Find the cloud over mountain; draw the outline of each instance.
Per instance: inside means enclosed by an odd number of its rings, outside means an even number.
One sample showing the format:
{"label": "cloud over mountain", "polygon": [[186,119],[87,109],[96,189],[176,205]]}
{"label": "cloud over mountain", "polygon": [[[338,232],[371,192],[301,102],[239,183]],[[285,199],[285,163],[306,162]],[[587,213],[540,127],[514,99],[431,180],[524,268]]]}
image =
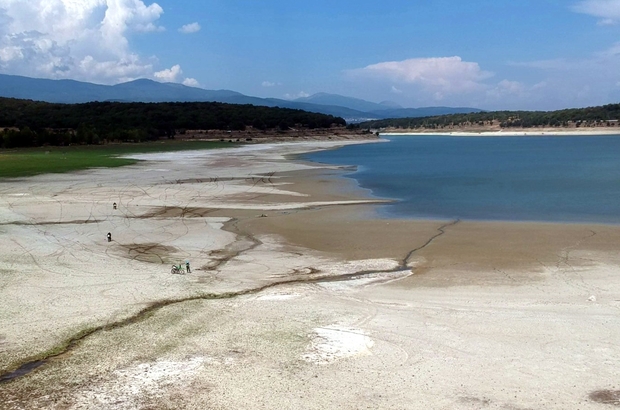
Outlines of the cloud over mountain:
{"label": "cloud over mountain", "polygon": [[47,78],[67,78],[104,83],[115,83],[142,77],[152,77],[154,72],[153,65],[157,63],[155,58],[144,59],[132,50],[129,40],[130,33],[150,33],[166,30],[157,22],[164,11],[156,2],[149,5],[140,0],[40,0],[0,0],[0,70],[5,73]]}
{"label": "cloud over mountain", "polygon": [[179,76],[183,73],[180,65],[175,65],[169,69],[167,69],[154,73],[154,77],[159,80],[165,82],[174,82],[178,81]]}

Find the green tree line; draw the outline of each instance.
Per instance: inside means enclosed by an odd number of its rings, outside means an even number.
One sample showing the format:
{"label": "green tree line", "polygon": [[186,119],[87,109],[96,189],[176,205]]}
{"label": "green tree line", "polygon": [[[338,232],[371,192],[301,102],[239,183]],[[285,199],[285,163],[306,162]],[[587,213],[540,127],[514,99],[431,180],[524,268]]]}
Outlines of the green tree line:
{"label": "green tree line", "polygon": [[346,125],[345,120],[339,117],[285,108],[203,102],[173,103],[143,103],[97,102],[81,104],[57,104],[5,98],[0,98],[0,146],[7,148],[47,145],[96,144],[105,140],[142,141],[166,137],[172,138],[180,130],[245,130],[248,126],[260,130],[276,129],[285,130],[298,127],[310,129]]}
{"label": "green tree line", "polygon": [[499,124],[502,128],[521,127],[525,128],[536,127],[565,127],[571,125],[606,125],[611,120],[620,120],[620,104],[610,104],[608,105],[576,109],[568,109],[553,111],[500,111],[463,114],[455,114],[429,117],[388,119],[364,122],[358,125],[362,128],[386,128],[390,127],[410,129],[421,128],[441,128],[474,125]]}

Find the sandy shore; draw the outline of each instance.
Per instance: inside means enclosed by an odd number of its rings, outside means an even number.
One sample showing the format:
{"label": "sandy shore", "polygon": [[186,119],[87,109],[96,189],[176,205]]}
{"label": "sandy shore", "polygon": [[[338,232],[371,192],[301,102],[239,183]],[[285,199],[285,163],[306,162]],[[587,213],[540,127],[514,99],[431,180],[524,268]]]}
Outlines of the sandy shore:
{"label": "sandy shore", "polygon": [[[267,144],[218,151],[149,154],[136,166],[0,181],[0,375],[36,358],[50,358],[33,372],[0,385],[0,408],[130,409],[212,408],[217,409],[325,408],[450,409],[602,408],[620,404],[619,366],[620,308],[620,227],[600,225],[391,220],[374,218],[374,202],[353,181],[339,177],[342,169],[290,159],[296,154],[317,149],[328,149],[357,141],[311,141],[299,143]],[[193,272],[183,275],[170,275],[170,265],[190,260]],[[112,243],[104,238],[111,231]]]}

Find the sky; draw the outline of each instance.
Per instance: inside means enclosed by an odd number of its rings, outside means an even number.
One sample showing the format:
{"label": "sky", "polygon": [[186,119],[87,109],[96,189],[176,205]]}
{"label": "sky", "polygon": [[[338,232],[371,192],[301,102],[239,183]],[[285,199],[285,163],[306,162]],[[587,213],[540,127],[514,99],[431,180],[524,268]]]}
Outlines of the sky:
{"label": "sky", "polygon": [[334,93],[376,102],[391,101],[406,107],[443,106],[463,106],[494,110],[507,109],[546,110],[620,103],[620,0],[312,0],[17,0],[0,0],[0,73],[52,79],[71,79],[102,84],[113,84],[143,78],[209,89],[229,89],[253,96],[293,99],[321,92]]}

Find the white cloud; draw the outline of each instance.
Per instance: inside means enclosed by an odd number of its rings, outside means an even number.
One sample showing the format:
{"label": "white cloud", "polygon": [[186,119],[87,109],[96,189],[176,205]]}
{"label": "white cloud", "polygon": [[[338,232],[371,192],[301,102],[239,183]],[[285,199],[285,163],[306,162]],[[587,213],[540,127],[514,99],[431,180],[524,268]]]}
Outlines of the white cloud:
{"label": "white cloud", "polygon": [[531,103],[536,99],[545,104],[547,108],[559,108],[592,106],[605,104],[620,101],[620,94],[615,86],[620,80],[620,43],[615,43],[605,50],[595,52],[581,58],[544,60],[521,63],[513,63],[512,66],[529,68],[530,73],[538,78],[538,83],[530,87],[525,87],[524,100]]}
{"label": "white cloud", "polygon": [[510,64],[517,67],[524,67],[538,69],[543,71],[559,73],[560,72],[573,72],[583,74],[583,81],[599,76],[603,73],[610,74],[614,74],[610,77],[620,77],[620,42],[619,42],[602,51],[592,53],[590,56],[579,59],[555,59],[516,63]]}
{"label": "white cloud", "polygon": [[162,70],[153,74],[155,78],[161,81],[166,82],[177,82],[182,72],[180,65],[175,65],[169,69]]}
{"label": "white cloud", "polygon": [[[119,82],[129,81],[137,78],[150,76],[152,69],[152,65],[145,65],[140,60],[138,56],[133,53],[119,59],[108,61],[97,61],[91,56],[86,56],[83,60],[79,61],[75,68],[68,68],[68,73],[88,73],[88,77],[84,76],[83,80],[100,79],[113,79]],[[55,67],[48,67],[50,72],[57,68]],[[75,78],[75,76],[68,76],[65,78]]]}
{"label": "white cloud", "polygon": [[195,22],[194,23],[183,25],[179,30],[179,32],[186,34],[196,33],[197,32],[201,30],[201,27],[199,23]]}
{"label": "white cloud", "polygon": [[296,94],[292,94],[288,93],[284,95],[284,98],[287,99],[291,100],[293,99],[309,97],[311,95],[303,91],[300,91],[300,92]]}
{"label": "white cloud", "polygon": [[[157,26],[155,23],[163,13],[163,9],[156,3],[146,6],[142,0],[99,0],[98,3],[107,4],[107,9],[102,24],[104,31],[113,36],[117,36],[128,30],[143,32],[162,31],[165,29],[161,26]],[[75,1],[65,0],[52,0],[50,1],[65,3],[76,3]]]}
{"label": "white cloud", "polygon": [[492,98],[499,99],[509,97],[519,97],[524,95],[527,91],[526,86],[520,82],[507,80],[502,80],[494,87],[487,90],[487,95]]}
{"label": "white cloud", "polygon": [[467,93],[484,88],[482,81],[492,76],[493,74],[482,70],[478,64],[473,62],[464,62],[459,56],[453,57],[429,58],[421,58],[378,63],[359,69],[348,71],[349,75],[355,77],[373,78],[379,80],[385,80],[402,85],[417,85],[436,96],[436,99],[442,99],[445,95]]}
{"label": "white cloud", "polygon": [[164,10],[156,3],[148,4],[141,0],[0,0],[0,72],[47,78],[66,78],[103,83],[113,83],[153,75],[153,60],[140,58],[130,47],[128,36],[131,32],[145,33],[165,30],[157,23]]}
{"label": "white cloud", "polygon": [[599,25],[612,25],[616,24],[616,21],[612,19],[603,19],[598,22]]}
{"label": "white cloud", "polygon": [[271,82],[267,81],[263,81],[262,84],[263,87],[273,87],[277,85],[276,83]]}
{"label": "white cloud", "polygon": [[620,0],[581,0],[572,7],[573,11],[580,13],[587,14],[595,17],[600,18],[599,23],[604,25],[613,24],[620,22]]}
{"label": "white cloud", "polygon": [[539,69],[544,70],[565,70],[570,68],[573,63],[568,61],[564,59],[551,59],[547,60],[542,60],[526,62],[511,62],[507,65],[518,67],[523,67]]}
{"label": "white cloud", "polygon": [[485,109],[554,109],[605,104],[620,101],[620,91],[616,85],[620,80],[620,42],[600,52],[594,52],[580,59],[556,59],[508,64],[518,78],[503,77],[494,81],[493,75],[474,62],[467,62],[458,57],[440,58],[427,58],[378,63],[360,69],[344,72],[348,80],[363,86],[367,93],[374,93],[377,99],[387,99],[397,97],[401,105],[416,107],[439,104],[443,105],[479,107]]}
{"label": "white cloud", "polygon": [[185,78],[182,83],[184,85],[191,87],[199,87],[200,85],[198,81],[196,79],[192,78]]}
{"label": "white cloud", "polygon": [[602,52],[596,54],[600,58],[613,58],[620,57],[620,42],[618,42],[613,45],[607,49]]}

